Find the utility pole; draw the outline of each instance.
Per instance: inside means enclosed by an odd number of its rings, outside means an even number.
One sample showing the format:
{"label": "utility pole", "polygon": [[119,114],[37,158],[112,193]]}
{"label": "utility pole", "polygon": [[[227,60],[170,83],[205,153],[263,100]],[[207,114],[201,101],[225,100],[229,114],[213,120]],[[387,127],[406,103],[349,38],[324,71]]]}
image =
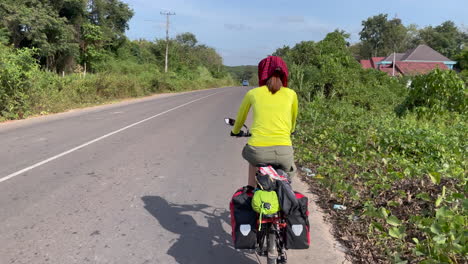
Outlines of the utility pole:
{"label": "utility pole", "polygon": [[167,73],[168,69],[168,56],[169,38],[169,16],[174,15],[175,15],[175,13],[167,12],[160,12],[161,15],[165,15],[166,17],[166,45],[165,62],[165,73]]}

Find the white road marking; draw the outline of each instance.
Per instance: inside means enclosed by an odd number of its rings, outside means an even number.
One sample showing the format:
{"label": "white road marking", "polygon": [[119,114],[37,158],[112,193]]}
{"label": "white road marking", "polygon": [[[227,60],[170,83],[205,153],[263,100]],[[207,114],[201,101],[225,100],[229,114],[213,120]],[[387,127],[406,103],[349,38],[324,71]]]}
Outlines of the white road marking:
{"label": "white road marking", "polygon": [[59,158],[80,149],[99,141],[106,138],[140,124],[162,115],[177,109],[195,102],[206,98],[222,92],[217,92],[212,94],[211,94],[191,101],[170,109],[160,113],[147,118],[132,124],[122,128],[114,131],[102,136],[87,142],[83,144],[54,156],[42,161],[23,169],[1,178],[0,179],[0,183],[10,179],[21,174]]}

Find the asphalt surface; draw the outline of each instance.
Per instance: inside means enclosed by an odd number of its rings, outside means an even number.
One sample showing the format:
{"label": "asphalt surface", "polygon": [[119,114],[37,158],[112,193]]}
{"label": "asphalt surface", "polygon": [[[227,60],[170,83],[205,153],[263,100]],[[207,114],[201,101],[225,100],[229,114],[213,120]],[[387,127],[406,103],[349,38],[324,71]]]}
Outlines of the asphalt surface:
{"label": "asphalt surface", "polygon": [[[245,140],[228,137],[230,129],[222,120],[226,117],[235,117],[240,101],[248,88],[234,87],[158,96],[31,119],[0,124],[0,263],[139,263],[257,263],[255,255],[233,249],[230,236],[229,201],[234,191],[247,183],[247,164],[240,155]],[[289,263],[343,263],[344,255],[330,233],[315,205],[311,203],[311,249],[288,251]],[[296,180],[294,187],[306,193],[305,185]]]}

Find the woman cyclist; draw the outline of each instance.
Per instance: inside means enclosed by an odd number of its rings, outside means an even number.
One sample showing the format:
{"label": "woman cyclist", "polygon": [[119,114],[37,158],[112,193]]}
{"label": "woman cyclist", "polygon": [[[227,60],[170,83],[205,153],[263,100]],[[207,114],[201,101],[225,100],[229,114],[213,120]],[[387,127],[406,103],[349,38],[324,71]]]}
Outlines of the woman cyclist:
{"label": "woman cyclist", "polygon": [[259,62],[258,69],[259,83],[260,87],[252,89],[245,95],[239,108],[238,114],[233,128],[231,132],[231,136],[243,136],[241,129],[247,117],[249,111],[252,106],[253,110],[253,123],[251,129],[251,136],[243,150],[242,155],[249,163],[249,172],[248,185],[252,186],[256,186],[255,176],[256,172],[256,166],[261,163],[274,164],[280,165],[292,178],[296,171],[294,163],[294,155],[292,146],[291,135],[295,130],[296,120],[298,112],[298,105],[297,94],[292,90],[287,88],[288,76],[288,70],[286,64],[280,57],[272,56],[271,55]]}

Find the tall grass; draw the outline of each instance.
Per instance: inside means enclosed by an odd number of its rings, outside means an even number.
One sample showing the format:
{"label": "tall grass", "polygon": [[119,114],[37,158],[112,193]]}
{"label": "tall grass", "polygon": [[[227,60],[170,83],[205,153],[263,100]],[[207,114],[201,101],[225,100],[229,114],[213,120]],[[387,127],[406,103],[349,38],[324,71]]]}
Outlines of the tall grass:
{"label": "tall grass", "polygon": [[171,72],[165,73],[160,72],[158,66],[153,64],[140,64],[130,60],[123,61],[115,59],[109,60],[97,66],[99,72],[86,74],[80,73],[61,76],[54,73],[40,70],[33,58],[33,50],[14,50],[3,45],[0,50],[0,58],[2,58],[0,81],[0,121],[10,119],[20,119],[28,116],[59,112],[65,111],[69,109],[99,104],[125,98],[138,97],[159,93],[176,92],[233,85],[233,81],[229,75],[222,78],[215,78],[206,67],[199,66],[196,71],[185,74]]}

